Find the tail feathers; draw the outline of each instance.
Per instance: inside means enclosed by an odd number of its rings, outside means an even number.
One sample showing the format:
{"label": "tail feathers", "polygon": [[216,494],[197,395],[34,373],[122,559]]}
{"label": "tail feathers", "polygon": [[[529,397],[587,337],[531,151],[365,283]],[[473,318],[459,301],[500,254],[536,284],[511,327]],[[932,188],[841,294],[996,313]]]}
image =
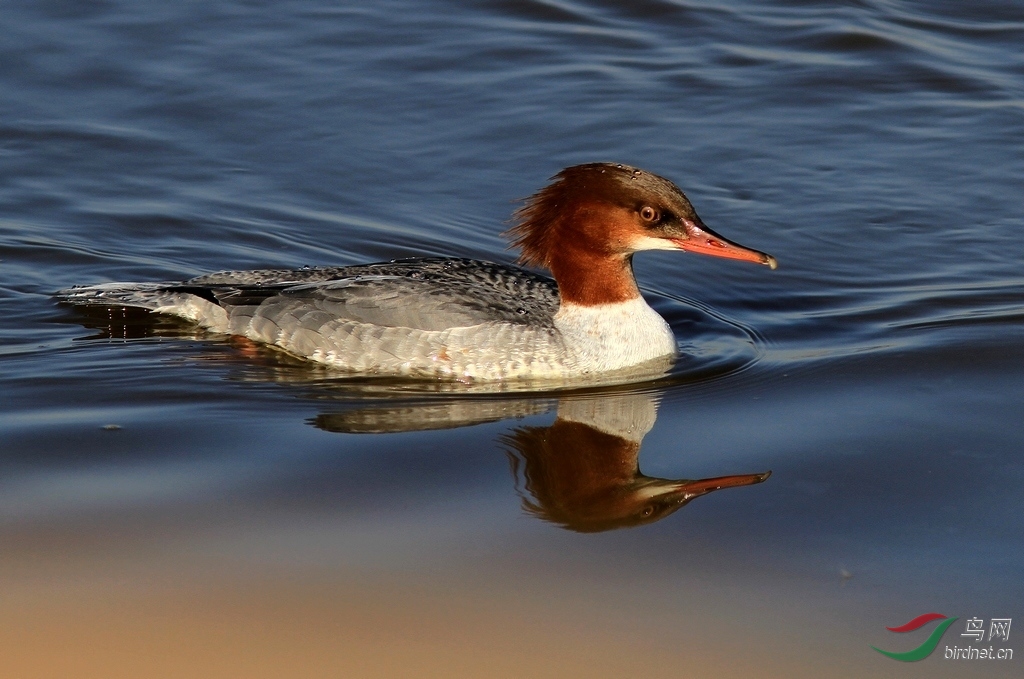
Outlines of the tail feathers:
{"label": "tail feathers", "polygon": [[154,310],[173,305],[175,298],[181,295],[168,289],[175,283],[165,282],[161,283],[110,283],[87,286],[78,286],[58,291],[55,295],[60,301],[76,305],[99,306],[123,306]]}
{"label": "tail feathers", "polygon": [[211,291],[187,286],[172,282],[157,283],[111,283],[89,286],[77,286],[59,291],[55,294],[59,301],[70,304],[84,306],[133,307],[176,316],[195,322],[208,329],[217,332],[230,332],[228,312],[213,298]]}

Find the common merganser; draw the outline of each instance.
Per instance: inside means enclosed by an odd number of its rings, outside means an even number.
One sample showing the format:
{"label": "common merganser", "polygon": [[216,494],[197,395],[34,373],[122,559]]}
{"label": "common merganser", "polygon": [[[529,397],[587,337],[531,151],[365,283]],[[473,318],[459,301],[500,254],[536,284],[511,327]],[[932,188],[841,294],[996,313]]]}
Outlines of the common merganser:
{"label": "common merganser", "polygon": [[774,257],[730,242],[705,227],[681,189],[660,176],[623,164],[593,163],[565,168],[513,214],[517,224],[506,233],[521,252],[518,264],[548,268],[555,280],[515,267],[468,259],[422,258],[353,266],[220,272],[180,282],[106,284],[74,287],[57,293],[60,300],[74,304],[141,308],[190,320],[213,332],[241,336],[350,373],[484,380],[573,378],[624,370],[673,359],[678,349],[671,328],[641,297],[632,268],[632,254],[644,250],[679,250],[776,266]]}

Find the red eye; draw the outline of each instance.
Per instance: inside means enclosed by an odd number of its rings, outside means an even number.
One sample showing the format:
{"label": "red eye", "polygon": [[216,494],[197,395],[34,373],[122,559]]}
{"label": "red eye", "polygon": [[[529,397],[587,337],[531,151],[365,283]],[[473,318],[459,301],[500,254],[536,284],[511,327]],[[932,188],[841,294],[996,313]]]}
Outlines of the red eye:
{"label": "red eye", "polygon": [[660,218],[660,212],[651,206],[643,206],[639,213],[642,219],[649,222],[657,222]]}

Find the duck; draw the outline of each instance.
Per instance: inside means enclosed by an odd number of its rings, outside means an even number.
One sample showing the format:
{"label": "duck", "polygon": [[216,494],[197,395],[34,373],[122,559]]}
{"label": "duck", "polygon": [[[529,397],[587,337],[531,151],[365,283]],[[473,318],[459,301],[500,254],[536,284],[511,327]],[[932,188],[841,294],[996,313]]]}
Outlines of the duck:
{"label": "duck", "polygon": [[[706,227],[681,189],[668,179],[623,163],[580,164],[563,169],[513,213],[513,225],[505,234],[520,252],[516,266],[462,258],[422,257],[370,264],[219,272],[182,281],[110,283],[74,287],[57,292],[58,301],[73,305],[138,308],[191,321],[209,332],[240,337],[349,374],[397,376],[463,381],[560,380],[638,370],[676,360],[678,347],[670,326],[642,297],[633,271],[633,255],[646,250],[673,250],[761,264],[775,270],[778,261],[770,255],[730,241]],[[548,270],[550,278],[523,267]]]}

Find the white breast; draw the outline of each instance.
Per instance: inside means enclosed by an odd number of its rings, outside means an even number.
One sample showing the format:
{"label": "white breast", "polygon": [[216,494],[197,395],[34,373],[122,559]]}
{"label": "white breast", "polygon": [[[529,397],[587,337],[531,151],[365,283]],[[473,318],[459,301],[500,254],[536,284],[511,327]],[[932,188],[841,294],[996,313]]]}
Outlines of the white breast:
{"label": "white breast", "polygon": [[648,305],[642,297],[619,303],[589,306],[563,303],[554,318],[554,324],[563,336],[567,350],[573,355],[581,372],[611,371],[633,366],[648,361],[677,354],[675,338],[667,322]]}

